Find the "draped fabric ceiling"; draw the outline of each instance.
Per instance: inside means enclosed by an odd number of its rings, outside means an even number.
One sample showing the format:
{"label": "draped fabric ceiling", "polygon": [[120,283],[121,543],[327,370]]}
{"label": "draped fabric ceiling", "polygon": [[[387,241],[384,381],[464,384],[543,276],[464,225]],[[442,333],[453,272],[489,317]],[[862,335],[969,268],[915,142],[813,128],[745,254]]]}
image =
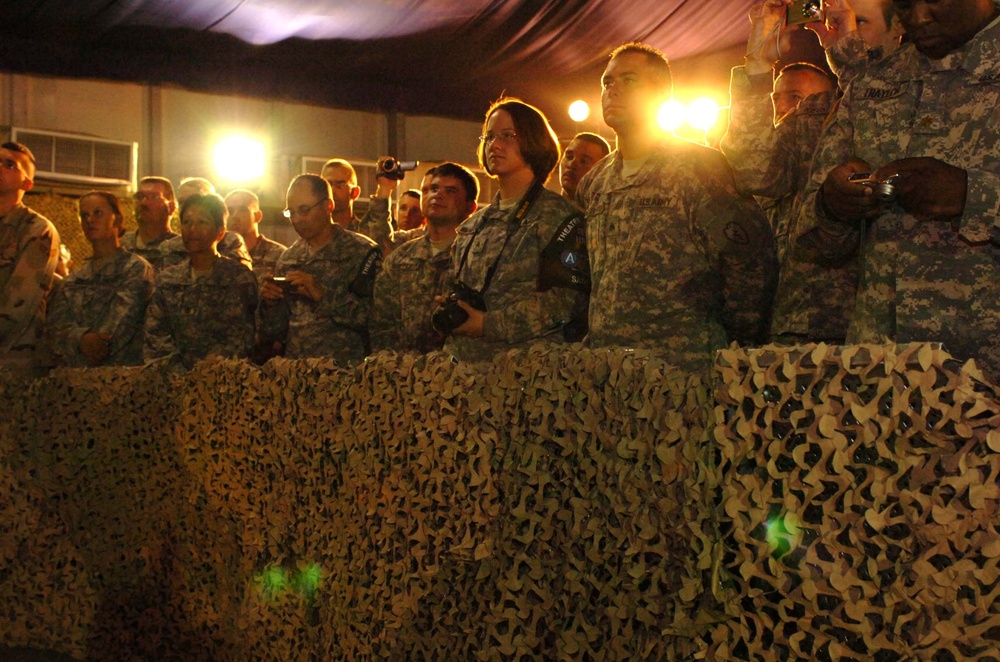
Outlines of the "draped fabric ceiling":
{"label": "draped fabric ceiling", "polygon": [[107,79],[180,86],[200,91],[286,99],[337,107],[479,120],[489,103],[503,93],[519,96],[551,111],[582,90],[597,94],[599,77],[611,49],[628,40],[642,40],[661,48],[673,62],[718,52],[744,44],[750,26],[746,15],[752,0],[74,0],[4,0],[0,28],[0,71]]}

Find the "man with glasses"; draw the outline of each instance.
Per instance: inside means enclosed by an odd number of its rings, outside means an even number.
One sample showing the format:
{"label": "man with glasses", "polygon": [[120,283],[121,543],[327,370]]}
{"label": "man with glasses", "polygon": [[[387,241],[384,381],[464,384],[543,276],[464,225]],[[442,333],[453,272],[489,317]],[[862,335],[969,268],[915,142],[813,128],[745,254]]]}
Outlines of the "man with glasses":
{"label": "man with glasses", "polygon": [[142,179],[134,196],[135,206],[135,216],[138,226],[138,230],[127,232],[122,238],[121,244],[123,248],[145,259],[158,271],[163,268],[165,252],[162,245],[169,239],[180,236],[170,230],[169,221],[177,206],[173,187],[168,178],[150,176]]}
{"label": "man with glasses", "polygon": [[330,357],[342,363],[360,362],[369,352],[368,324],[375,278],[381,263],[381,251],[369,238],[346,230],[334,221],[335,202],[330,184],[321,176],[305,174],[295,178],[288,188],[284,214],[291,222],[300,238],[282,254],[276,265],[274,277],[263,280],[260,287],[259,332],[263,343],[284,342],[286,356],[290,358]]}
{"label": "man with glasses", "polygon": [[246,189],[237,189],[229,193],[225,199],[228,212],[228,229],[242,236],[252,261],[254,273],[260,280],[273,274],[278,258],[287,247],[260,234],[259,224],[263,214],[260,209],[258,195]]}
{"label": "man with glasses", "polygon": [[14,142],[0,144],[0,365],[22,369],[31,368],[36,361],[35,353],[44,319],[46,297],[52,285],[54,271],[58,260],[60,239],[52,223],[23,204],[23,195],[34,186],[35,160],[28,147]]}

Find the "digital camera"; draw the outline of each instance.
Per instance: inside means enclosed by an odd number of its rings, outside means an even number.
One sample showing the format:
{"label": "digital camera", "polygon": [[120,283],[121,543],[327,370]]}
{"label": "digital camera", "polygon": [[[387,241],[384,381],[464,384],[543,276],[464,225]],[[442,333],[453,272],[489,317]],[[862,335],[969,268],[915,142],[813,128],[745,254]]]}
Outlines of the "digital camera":
{"label": "digital camera", "polygon": [[875,197],[878,202],[887,204],[893,202],[896,198],[896,180],[898,175],[891,176],[883,180],[873,178],[870,172],[856,173],[849,176],[848,181],[859,184],[871,186]]}
{"label": "digital camera", "polygon": [[420,161],[401,161],[393,157],[386,157],[377,162],[377,172],[378,176],[386,177],[390,179],[401,180],[405,177],[405,172],[415,170]]}
{"label": "digital camera", "polygon": [[478,310],[485,311],[486,307],[484,298],[480,292],[469,287],[459,280],[453,287],[445,302],[432,316],[432,325],[440,334],[447,335],[467,321],[470,315],[456,302],[461,301]]}
{"label": "digital camera", "polygon": [[821,4],[821,0],[795,0],[787,7],[786,20],[786,25],[796,25],[824,20],[824,18]]}

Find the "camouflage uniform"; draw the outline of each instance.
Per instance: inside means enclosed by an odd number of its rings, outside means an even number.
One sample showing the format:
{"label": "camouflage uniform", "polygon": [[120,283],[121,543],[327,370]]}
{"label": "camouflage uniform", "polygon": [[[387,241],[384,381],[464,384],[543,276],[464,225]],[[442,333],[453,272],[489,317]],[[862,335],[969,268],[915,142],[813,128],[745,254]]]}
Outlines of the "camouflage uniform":
{"label": "camouflage uniform", "polygon": [[[226,231],[222,239],[218,242],[217,250],[220,255],[231,258],[240,262],[248,269],[253,270],[253,263],[242,236],[236,232]],[[162,256],[161,261],[163,269],[185,262],[187,258],[187,252],[181,236],[176,236],[163,243],[161,247]]]}
{"label": "camouflage uniform", "polygon": [[[460,226],[452,249],[454,277],[476,291],[482,291],[488,270],[496,262],[495,274],[484,296],[486,307],[482,337],[470,338],[453,335],[447,338],[444,349],[462,360],[489,361],[498,353],[514,347],[526,347],[537,341],[564,342],[563,328],[570,320],[581,293],[566,287],[552,287],[540,292],[541,256],[567,221],[581,213],[571,203],[552,191],[543,188],[527,213],[508,240],[498,262],[497,258],[511,224],[514,210],[500,210],[498,194],[490,206],[477,211]],[[461,258],[469,245],[468,257],[463,267]]]}
{"label": "camouflage uniform", "polygon": [[141,257],[153,266],[154,270],[158,271],[162,269],[164,265],[164,243],[173,238],[179,238],[178,234],[168,230],[165,234],[153,241],[140,248],[138,245],[138,230],[128,232],[122,237],[120,245],[124,249]]}
{"label": "camouflage uniform", "polygon": [[109,355],[100,365],[136,365],[142,363],[143,333],[146,310],[154,284],[154,270],[148,262],[137,255],[120,249],[106,259],[99,262],[89,258],[55,287],[46,324],[47,340],[56,364],[77,367],[90,366],[78,347],[81,338],[87,331],[111,335]]}
{"label": "camouflage uniform", "polygon": [[260,235],[257,243],[249,253],[253,266],[254,273],[259,280],[273,275],[277,261],[287,247],[262,235]]}
{"label": "camouflage uniform", "polygon": [[431,318],[435,306],[433,297],[447,294],[451,289],[452,256],[449,248],[434,254],[429,236],[425,236],[403,244],[386,259],[375,283],[371,327],[372,351],[384,349],[425,353],[443,348],[445,337],[433,329]]}
{"label": "camouflage uniform", "polygon": [[629,179],[622,176],[623,159],[617,150],[603,159],[582,179],[576,195],[587,216],[587,240],[591,260],[592,282],[588,342],[594,347],[617,346],[667,349],[674,364],[690,370],[709,366],[715,350],[732,341],[751,344],[762,341],[766,333],[777,270],[773,236],[757,203],[737,194],[729,166],[720,152],[678,139],[666,138]]}
{"label": "camouflage uniform", "polygon": [[371,238],[388,253],[408,242],[424,236],[426,231],[424,227],[407,230],[395,230],[392,226],[391,215],[389,211],[389,202],[387,198],[379,198],[371,197],[368,211],[361,220],[359,232]]}
{"label": "camouflage uniform", "polygon": [[275,276],[298,270],[310,274],[324,290],[323,300],[316,302],[300,295],[286,295],[285,299],[273,305],[262,302],[259,308],[260,333],[265,343],[280,341],[286,344],[285,356],[291,358],[330,357],[342,363],[362,361],[369,351],[368,324],[373,286],[380,263],[381,252],[371,239],[336,226],[332,241],[313,253],[305,241],[299,239],[281,255],[276,266]]}
{"label": "camouflage uniform", "polygon": [[254,344],[255,314],[258,299],[256,278],[244,265],[230,258],[220,257],[214,264],[210,272],[196,279],[192,277],[190,261],[186,260],[158,273],[148,309],[145,330],[144,358],[147,362],[167,357],[181,362],[189,368],[198,360],[211,355],[230,357],[246,357]]}
{"label": "camouflage uniform", "polygon": [[58,260],[60,240],[57,231],[51,222],[19,203],[0,219],[0,363],[27,367],[33,363],[45,316],[45,299],[52,285],[55,267]]}
{"label": "camouflage uniform", "polygon": [[[909,43],[853,80],[820,142],[799,219],[800,243],[833,257],[851,253],[864,241],[863,266],[854,321],[848,336],[849,342],[940,341],[959,358],[975,357],[988,376],[1000,384],[1000,151],[1000,124],[996,121],[1000,98],[1000,21],[994,20],[970,41],[938,61],[928,60]],[[895,205],[872,222],[863,236],[860,224],[849,226],[825,219],[816,195],[831,169],[855,156],[877,168],[899,158],[927,156],[966,170],[968,177],[966,204],[962,217],[951,222],[920,222]]]}
{"label": "camouflage uniform", "polygon": [[735,67],[732,72],[730,92],[731,98],[729,128],[720,146],[732,166],[737,189],[744,194],[758,196],[775,236],[780,272],[771,325],[771,337],[778,340],[799,341],[823,341],[842,344],[850,321],[857,281],[857,261],[851,258],[835,261],[824,261],[799,247],[789,246],[790,223],[795,217],[796,200],[807,184],[811,158],[826,119],[836,99],[834,91],[816,93],[802,101],[798,109],[776,128],[773,123],[773,105],[771,101],[772,78],[769,73],[748,77],[743,67]]}

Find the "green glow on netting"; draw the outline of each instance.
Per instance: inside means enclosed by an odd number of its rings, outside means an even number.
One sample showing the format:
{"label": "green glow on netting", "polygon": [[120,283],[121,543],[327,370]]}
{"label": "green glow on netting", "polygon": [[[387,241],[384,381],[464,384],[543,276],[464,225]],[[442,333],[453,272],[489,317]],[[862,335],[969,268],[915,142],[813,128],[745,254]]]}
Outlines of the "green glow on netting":
{"label": "green glow on netting", "polygon": [[295,591],[308,598],[313,598],[318,588],[322,574],[322,570],[319,565],[314,563],[302,569],[295,578],[293,583]]}
{"label": "green glow on netting", "polygon": [[270,599],[275,597],[286,590],[289,583],[287,574],[285,569],[279,566],[266,568],[257,578],[257,584],[259,585],[261,595],[266,599]]}
{"label": "green glow on netting", "polygon": [[797,518],[789,512],[779,517],[765,522],[765,537],[773,557],[780,558],[787,554],[792,548],[798,544],[800,537],[800,530]]}

